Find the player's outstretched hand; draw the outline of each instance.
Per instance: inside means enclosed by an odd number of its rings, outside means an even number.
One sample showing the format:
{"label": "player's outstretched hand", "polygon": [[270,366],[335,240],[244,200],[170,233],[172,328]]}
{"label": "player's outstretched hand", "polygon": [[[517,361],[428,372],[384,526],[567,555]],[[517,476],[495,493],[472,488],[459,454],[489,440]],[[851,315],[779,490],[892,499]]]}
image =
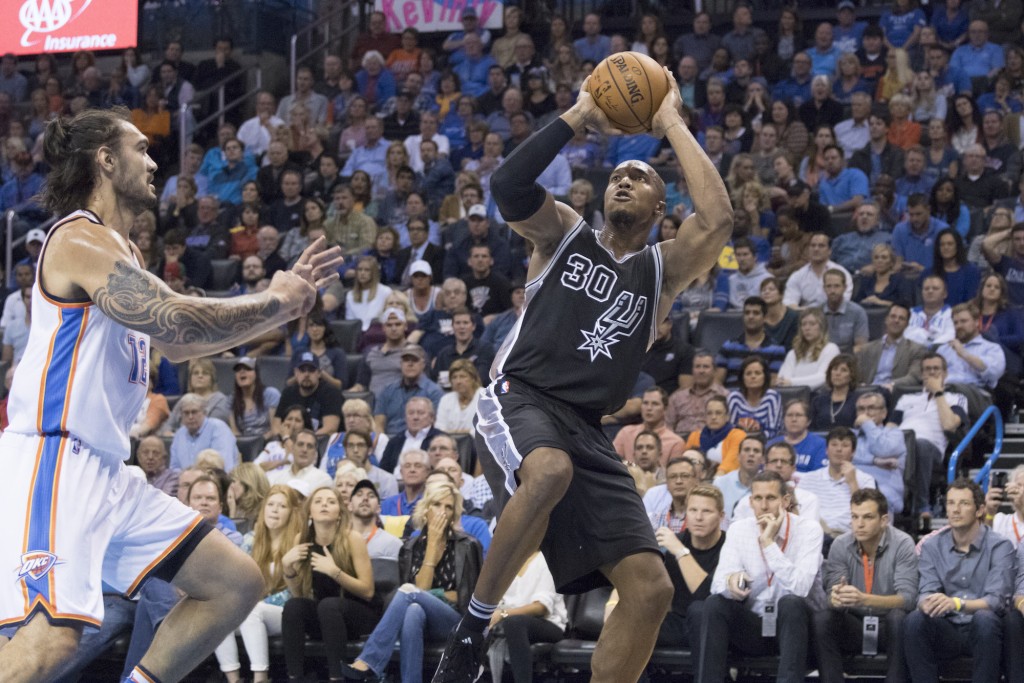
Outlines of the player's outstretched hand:
{"label": "player's outstretched hand", "polygon": [[291,270],[318,289],[325,287],[339,278],[338,270],[344,262],[344,256],[339,246],[328,248],[326,238],[322,236],[317,239],[304,250]]}
{"label": "player's outstretched hand", "polygon": [[582,83],[576,104],[572,107],[579,112],[586,126],[607,135],[621,135],[622,131],[613,125],[597,104],[589,89],[590,75]]}
{"label": "player's outstretched hand", "polygon": [[658,138],[663,138],[671,126],[678,124],[685,125],[682,116],[682,101],[678,84],[668,67],[663,67],[670,87],[657,111],[652,118],[652,135]]}
{"label": "player's outstretched hand", "polygon": [[[277,297],[281,304],[281,312],[286,319],[290,320],[304,315],[311,310],[316,300],[317,290],[309,280],[293,270],[289,271],[279,271],[275,273],[268,288],[268,292]],[[306,268],[311,268],[307,264]]]}

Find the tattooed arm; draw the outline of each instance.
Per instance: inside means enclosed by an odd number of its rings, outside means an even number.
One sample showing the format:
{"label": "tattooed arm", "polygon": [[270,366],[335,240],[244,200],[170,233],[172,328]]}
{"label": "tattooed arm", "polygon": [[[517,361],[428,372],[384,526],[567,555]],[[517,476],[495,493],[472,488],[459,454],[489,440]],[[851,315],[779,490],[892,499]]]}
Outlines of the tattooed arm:
{"label": "tattooed arm", "polygon": [[258,294],[222,299],[190,297],[177,294],[155,276],[137,267],[129,247],[108,228],[84,221],[57,231],[48,244],[43,265],[42,282],[48,293],[72,301],[90,298],[107,316],[127,327],[147,334],[173,363],[224,351],[306,313],[312,307],[316,294],[314,273],[326,264],[313,256],[316,265],[309,265],[310,258],[295,270],[276,273],[267,291]]}

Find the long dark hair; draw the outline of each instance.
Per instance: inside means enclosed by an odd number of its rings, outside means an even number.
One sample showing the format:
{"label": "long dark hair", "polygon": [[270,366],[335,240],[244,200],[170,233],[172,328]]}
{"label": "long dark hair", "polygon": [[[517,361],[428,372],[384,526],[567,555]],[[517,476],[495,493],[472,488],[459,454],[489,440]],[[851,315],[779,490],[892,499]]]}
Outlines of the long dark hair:
{"label": "long dark hair", "polygon": [[947,235],[952,235],[956,246],[956,251],[954,259],[958,266],[963,267],[967,261],[967,250],[963,239],[959,233],[953,228],[947,228],[942,230],[936,235],[933,247],[933,273],[936,275],[945,279],[945,273],[943,261],[940,251],[940,243],[943,237]]}
{"label": "long dark hair", "polygon": [[[245,402],[242,390],[238,385],[236,380],[233,383],[233,391],[232,410],[234,417],[236,426],[241,430],[245,409]],[[258,368],[253,370],[255,374],[253,385],[253,398],[256,410],[261,413],[266,410],[264,399],[265,386],[262,381]]]}
{"label": "long dark hair", "polygon": [[129,110],[121,105],[108,109],[88,109],[78,114],[69,122],[57,116],[47,124],[44,140],[44,156],[51,168],[43,195],[43,204],[57,215],[63,216],[85,206],[97,183],[95,155],[98,149],[105,146],[110,148],[116,153],[120,152],[123,132],[122,122],[131,122]]}
{"label": "long dark hair", "polygon": [[[955,226],[959,218],[961,209],[961,203],[960,194],[956,184],[952,178],[942,178],[933,187],[930,194],[929,201],[931,215],[944,221],[951,226]],[[949,208],[944,208],[939,206],[937,198],[937,189],[946,184],[951,185],[953,192],[953,196]]]}

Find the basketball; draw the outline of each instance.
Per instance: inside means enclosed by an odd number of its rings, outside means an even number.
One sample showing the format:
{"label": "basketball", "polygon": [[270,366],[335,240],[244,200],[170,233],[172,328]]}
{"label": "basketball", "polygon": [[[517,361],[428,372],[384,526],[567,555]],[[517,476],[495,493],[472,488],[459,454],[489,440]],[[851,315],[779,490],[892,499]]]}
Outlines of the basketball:
{"label": "basketball", "polygon": [[631,51],[613,54],[599,63],[592,73],[589,84],[589,91],[612,125],[629,134],[650,132],[653,116],[671,87],[662,66],[646,55]]}

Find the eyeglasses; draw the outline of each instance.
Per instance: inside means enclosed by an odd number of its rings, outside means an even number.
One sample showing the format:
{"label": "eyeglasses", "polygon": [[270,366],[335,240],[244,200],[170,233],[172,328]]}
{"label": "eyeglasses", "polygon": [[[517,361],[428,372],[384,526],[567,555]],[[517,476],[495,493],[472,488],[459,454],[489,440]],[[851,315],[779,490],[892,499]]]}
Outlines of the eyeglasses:
{"label": "eyeglasses", "polygon": [[788,459],[774,459],[766,461],[768,465],[779,466],[792,466],[794,463]]}
{"label": "eyeglasses", "polygon": [[694,474],[681,473],[677,473],[666,476],[667,481],[681,481],[688,480],[696,478]]}

